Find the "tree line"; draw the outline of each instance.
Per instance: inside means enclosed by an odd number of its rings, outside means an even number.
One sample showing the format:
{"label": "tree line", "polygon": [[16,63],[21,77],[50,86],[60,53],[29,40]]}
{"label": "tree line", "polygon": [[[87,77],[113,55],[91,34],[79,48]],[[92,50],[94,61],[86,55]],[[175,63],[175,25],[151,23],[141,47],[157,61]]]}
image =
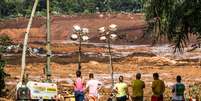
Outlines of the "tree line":
{"label": "tree line", "polygon": [[[51,7],[50,8],[53,14],[66,14],[81,13],[85,13],[104,12],[108,11],[117,12],[123,11],[128,12],[141,12],[143,9],[143,0],[50,0]],[[30,16],[31,11],[34,1],[35,0],[0,0],[0,18],[9,17],[28,16]],[[40,0],[37,9],[37,13],[35,14],[41,16],[45,15],[46,4],[46,0]]]}

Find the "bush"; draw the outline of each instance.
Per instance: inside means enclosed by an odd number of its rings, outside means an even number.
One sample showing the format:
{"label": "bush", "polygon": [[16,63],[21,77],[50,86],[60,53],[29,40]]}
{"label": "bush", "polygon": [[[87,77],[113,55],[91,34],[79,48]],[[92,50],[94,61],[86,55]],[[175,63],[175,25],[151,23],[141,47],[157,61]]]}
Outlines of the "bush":
{"label": "bush", "polygon": [[0,45],[8,46],[9,45],[13,42],[12,41],[8,35],[1,35],[0,38]]}
{"label": "bush", "polygon": [[5,80],[4,80],[6,76],[6,75],[5,71],[4,73],[5,61],[0,59],[0,96],[2,93],[2,91],[5,87]]}
{"label": "bush", "polygon": [[4,51],[5,53],[5,51],[7,47],[8,46],[12,44],[12,41],[8,35],[1,35],[0,38],[0,53],[1,55]]}

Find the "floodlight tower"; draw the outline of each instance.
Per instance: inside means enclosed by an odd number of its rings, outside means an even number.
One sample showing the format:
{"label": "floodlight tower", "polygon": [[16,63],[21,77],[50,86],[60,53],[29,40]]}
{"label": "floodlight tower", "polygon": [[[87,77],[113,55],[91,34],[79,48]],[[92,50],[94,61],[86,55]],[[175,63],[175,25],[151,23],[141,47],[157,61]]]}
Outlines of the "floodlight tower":
{"label": "floodlight tower", "polygon": [[82,42],[87,41],[89,40],[88,33],[89,33],[89,29],[87,28],[82,28],[78,25],[74,25],[73,28],[73,34],[71,34],[71,38],[70,36],[71,40],[75,41],[78,40],[79,41],[78,54],[78,66],[77,70],[79,70],[80,72],[81,68],[81,58],[82,50],[81,52]]}
{"label": "floodlight tower", "polygon": [[117,35],[115,33],[117,29],[117,25],[113,24],[110,24],[108,28],[104,27],[99,28],[98,30],[101,35],[100,40],[102,41],[106,41],[108,46],[109,58],[109,66],[111,74],[112,86],[113,88],[114,86],[114,80],[113,73],[114,75],[113,71],[114,67],[113,69],[112,57],[111,44],[111,42],[117,39]]}

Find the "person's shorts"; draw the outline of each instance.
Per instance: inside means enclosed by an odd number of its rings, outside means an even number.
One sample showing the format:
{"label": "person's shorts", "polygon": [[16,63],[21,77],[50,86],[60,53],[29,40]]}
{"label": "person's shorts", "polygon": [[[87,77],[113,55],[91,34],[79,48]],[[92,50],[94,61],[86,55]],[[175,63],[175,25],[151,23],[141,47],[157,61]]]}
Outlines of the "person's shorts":
{"label": "person's shorts", "polygon": [[151,101],[163,101],[163,95],[159,96],[153,96],[151,97]]}
{"label": "person's shorts", "polygon": [[132,101],[143,101],[143,96],[135,96],[137,97],[132,97]]}
{"label": "person's shorts", "polygon": [[117,97],[117,101],[126,101],[127,100],[127,96],[123,96],[121,97]]}

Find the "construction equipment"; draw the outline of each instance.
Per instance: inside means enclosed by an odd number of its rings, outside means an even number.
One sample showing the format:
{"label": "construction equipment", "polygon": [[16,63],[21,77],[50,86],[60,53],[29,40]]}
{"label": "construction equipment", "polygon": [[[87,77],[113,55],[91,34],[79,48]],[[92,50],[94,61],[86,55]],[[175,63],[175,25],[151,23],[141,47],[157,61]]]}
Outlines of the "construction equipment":
{"label": "construction equipment", "polygon": [[22,60],[21,67],[22,67],[20,81],[17,85],[16,90],[16,96],[17,100],[23,101],[24,100],[42,99],[48,99],[46,100],[56,99],[57,93],[58,93],[57,86],[54,82],[53,84],[51,79],[50,62],[51,55],[50,44],[51,42],[50,37],[51,34],[50,29],[50,23],[49,6],[49,0],[46,0],[47,4],[47,38],[46,42],[47,52],[47,60],[45,70],[46,79],[45,82],[38,82],[28,81],[28,77],[26,75],[25,77],[26,65],[25,63],[26,59],[26,54],[28,38],[29,34],[33,19],[35,13],[39,0],[35,0],[35,1],[29,21],[26,31],[24,39],[23,50],[22,56]]}

